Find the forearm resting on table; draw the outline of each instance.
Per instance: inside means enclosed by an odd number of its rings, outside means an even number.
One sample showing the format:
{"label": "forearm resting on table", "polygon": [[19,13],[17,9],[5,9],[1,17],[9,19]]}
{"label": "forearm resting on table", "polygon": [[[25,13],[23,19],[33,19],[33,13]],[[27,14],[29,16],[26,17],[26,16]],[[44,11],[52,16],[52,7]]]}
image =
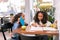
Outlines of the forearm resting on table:
{"label": "forearm resting on table", "polygon": [[36,23],[32,23],[31,26],[36,26],[34,27],[40,26]]}
{"label": "forearm resting on table", "polygon": [[34,23],[30,25],[37,27],[38,26],[42,27],[46,27],[46,24],[42,24],[41,26],[41,24],[39,25],[36,23]]}
{"label": "forearm resting on table", "polygon": [[46,24],[41,24],[38,26],[45,27],[46,27]]}

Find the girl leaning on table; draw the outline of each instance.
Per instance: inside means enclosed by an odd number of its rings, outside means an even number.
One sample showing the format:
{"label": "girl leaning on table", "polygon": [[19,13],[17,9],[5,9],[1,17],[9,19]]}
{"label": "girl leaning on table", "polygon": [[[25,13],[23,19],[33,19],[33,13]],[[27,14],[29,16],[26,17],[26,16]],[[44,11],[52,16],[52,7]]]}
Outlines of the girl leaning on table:
{"label": "girl leaning on table", "polygon": [[[25,17],[24,19],[25,15],[23,13],[19,13],[15,15],[13,20],[13,24],[14,24],[12,28],[12,34],[11,35],[13,40],[21,40],[19,38],[19,34],[18,34],[14,31],[19,28],[23,25],[24,25],[24,21]],[[20,21],[21,19],[21,23]],[[22,22],[22,20],[23,20],[23,21]],[[23,23],[23,24],[22,25],[22,23]]]}
{"label": "girl leaning on table", "polygon": [[[30,23],[31,27],[48,27],[52,24],[48,21],[48,16],[46,12],[40,11],[38,11],[35,16],[33,21]],[[48,35],[39,35],[39,40],[48,40]]]}
{"label": "girl leaning on table", "polygon": [[49,27],[51,24],[52,23],[48,21],[48,17],[47,13],[42,11],[40,11],[36,12],[36,15],[34,16],[34,20],[29,24],[32,26],[38,26],[45,27]]}
{"label": "girl leaning on table", "polygon": [[[47,13],[42,11],[38,11],[35,16],[34,19],[27,28],[27,30],[28,32],[31,26],[32,27],[48,27],[52,24],[48,21]],[[37,35],[37,36],[34,34],[21,34],[21,39],[24,40],[48,40],[48,35]],[[30,26],[30,27],[29,27],[29,26]]]}

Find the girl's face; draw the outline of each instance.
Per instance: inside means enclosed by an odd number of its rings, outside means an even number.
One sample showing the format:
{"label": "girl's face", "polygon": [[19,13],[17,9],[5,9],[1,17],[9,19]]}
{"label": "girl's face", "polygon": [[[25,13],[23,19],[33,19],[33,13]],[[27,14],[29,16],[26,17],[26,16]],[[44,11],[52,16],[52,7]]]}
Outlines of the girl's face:
{"label": "girl's face", "polygon": [[41,20],[43,19],[43,14],[41,13],[38,14],[38,19]]}

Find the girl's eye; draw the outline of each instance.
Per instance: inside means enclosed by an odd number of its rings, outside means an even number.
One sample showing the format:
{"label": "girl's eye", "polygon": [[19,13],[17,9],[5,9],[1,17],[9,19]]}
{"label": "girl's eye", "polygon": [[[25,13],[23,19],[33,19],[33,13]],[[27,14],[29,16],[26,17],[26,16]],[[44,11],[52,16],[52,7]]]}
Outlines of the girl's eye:
{"label": "girl's eye", "polygon": [[38,17],[42,17],[44,16],[40,16]]}

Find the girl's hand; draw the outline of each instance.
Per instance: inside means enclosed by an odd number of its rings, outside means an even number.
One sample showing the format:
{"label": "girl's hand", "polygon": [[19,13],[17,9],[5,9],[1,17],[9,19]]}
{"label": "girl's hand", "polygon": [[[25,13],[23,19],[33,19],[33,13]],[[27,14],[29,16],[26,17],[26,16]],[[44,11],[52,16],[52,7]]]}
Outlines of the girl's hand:
{"label": "girl's hand", "polygon": [[34,23],[31,25],[37,27],[39,25],[36,23]]}
{"label": "girl's hand", "polygon": [[41,24],[43,25],[39,25],[42,27],[46,27],[46,24]]}

